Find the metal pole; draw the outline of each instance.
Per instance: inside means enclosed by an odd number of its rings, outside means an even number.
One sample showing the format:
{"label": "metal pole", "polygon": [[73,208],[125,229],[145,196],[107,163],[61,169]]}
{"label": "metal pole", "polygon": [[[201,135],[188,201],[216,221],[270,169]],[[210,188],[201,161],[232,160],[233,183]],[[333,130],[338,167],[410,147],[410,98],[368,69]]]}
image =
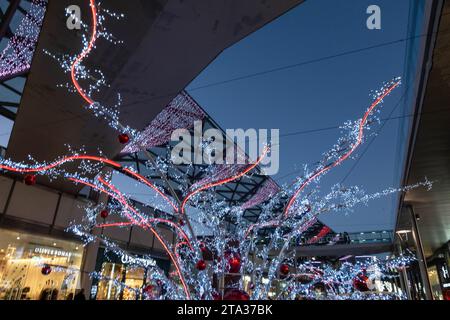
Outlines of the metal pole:
{"label": "metal pole", "polygon": [[410,211],[412,224],[412,234],[416,249],[418,262],[422,281],[423,286],[425,294],[426,300],[433,300],[433,296],[432,294],[431,287],[428,276],[426,261],[423,250],[423,247],[417,222],[417,218],[413,208],[410,204],[407,208]]}
{"label": "metal pole", "polygon": [[[399,276],[400,284],[402,288],[406,293],[408,300],[412,300],[412,296],[410,291],[408,278],[407,276],[406,269],[404,268],[402,268],[399,274]],[[400,256],[403,256],[403,253],[401,243],[401,237],[399,242],[397,246],[399,253]]]}

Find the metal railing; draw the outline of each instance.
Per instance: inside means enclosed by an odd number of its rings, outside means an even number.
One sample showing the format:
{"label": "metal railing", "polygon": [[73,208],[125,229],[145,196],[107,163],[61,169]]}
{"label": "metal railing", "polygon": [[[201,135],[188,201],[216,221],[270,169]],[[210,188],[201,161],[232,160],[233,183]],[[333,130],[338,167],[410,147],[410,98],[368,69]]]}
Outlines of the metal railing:
{"label": "metal railing", "polygon": [[[313,244],[309,245],[324,245],[343,244],[350,244],[389,243],[393,242],[393,231],[380,230],[382,231],[375,231],[361,232],[349,233],[345,232],[341,233],[331,233],[327,235]],[[307,245],[309,244],[304,243],[303,245]]]}
{"label": "metal railing", "polygon": [[353,233],[349,234],[350,239],[351,243],[388,243],[393,242],[393,232],[391,231],[381,230],[383,231],[375,231],[365,232]]}

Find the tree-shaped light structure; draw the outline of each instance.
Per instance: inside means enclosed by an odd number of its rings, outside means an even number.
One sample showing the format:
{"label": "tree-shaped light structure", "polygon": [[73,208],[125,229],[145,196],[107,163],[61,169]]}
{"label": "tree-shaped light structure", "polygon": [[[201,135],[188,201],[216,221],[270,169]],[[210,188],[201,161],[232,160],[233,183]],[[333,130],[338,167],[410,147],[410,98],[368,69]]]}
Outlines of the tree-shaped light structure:
{"label": "tree-shaped light structure", "polygon": [[[0,170],[23,174],[27,184],[35,184],[37,174],[53,179],[61,178],[92,189],[109,197],[108,204],[89,205],[82,223],[72,225],[68,230],[83,238],[85,242],[101,241],[106,248],[120,256],[131,255],[102,233],[91,231],[97,229],[126,227],[132,225],[144,229],[159,241],[172,263],[174,271],[167,276],[158,266],[150,266],[150,276],[153,288],[158,288],[158,298],[179,299],[247,299],[265,299],[269,298],[294,299],[299,296],[311,297],[317,287],[324,286],[329,289],[331,299],[346,295],[351,298],[386,298],[381,295],[363,294],[368,277],[367,270],[375,265],[377,272],[384,274],[411,261],[410,257],[362,265],[345,264],[339,269],[328,267],[319,269],[307,263],[298,266],[295,254],[296,241],[317,221],[318,215],[328,212],[350,210],[356,206],[387,195],[419,187],[432,187],[428,180],[409,186],[389,189],[373,194],[366,194],[359,186],[347,187],[337,183],[326,195],[320,195],[315,187],[326,173],[352,157],[359,146],[364,143],[368,132],[379,123],[376,115],[382,103],[401,83],[400,78],[393,78],[374,93],[372,102],[359,120],[346,122],[342,127],[342,135],[314,166],[304,166],[304,173],[289,186],[279,187],[270,181],[257,196],[243,204],[233,206],[218,198],[214,188],[259,172],[258,166],[271,148],[267,145],[257,159],[245,165],[210,165],[203,168],[206,178],[191,185],[186,176],[178,176],[179,189],[177,193],[169,193],[133,169],[105,157],[101,154],[89,155],[81,150],[46,163],[15,162],[4,159],[0,160]],[[180,96],[153,121],[154,126],[140,132],[120,122],[120,103],[108,108],[92,98],[92,94],[108,84],[100,70],[91,70],[83,65],[83,60],[94,51],[96,43],[101,38],[110,41],[115,38],[105,31],[104,24],[107,15],[118,19],[124,17],[101,8],[93,0],[89,0],[92,19],[91,27],[82,22],[88,36],[84,36],[82,52],[76,56],[48,54],[56,59],[66,73],[70,75],[70,83],[62,85],[82,97],[88,109],[97,117],[105,119],[105,124],[117,131],[128,152],[135,152],[156,145],[167,138],[172,130],[187,127],[195,118],[204,116],[200,110],[190,109],[190,119],[176,116],[185,101]],[[133,179],[154,191],[156,197],[171,209],[158,211],[138,209],[129,196],[123,193],[118,185],[114,185],[111,173],[115,171]],[[173,164],[162,158],[156,158],[146,164],[149,169],[165,175]],[[242,216],[245,210],[262,203],[262,211],[256,223],[251,223]],[[170,228],[176,236],[174,244],[159,233],[158,227],[161,223]],[[274,282],[283,282],[283,290],[274,298],[270,291]],[[213,279],[223,279],[231,290],[224,293]],[[78,172],[64,170],[66,163],[79,162]],[[271,228],[270,239],[266,241],[260,237],[260,230]],[[196,234],[192,222],[202,225],[208,234]],[[133,261],[136,266],[148,267],[142,260],[151,259],[149,255]],[[108,221],[109,212],[121,218],[120,222]],[[99,78],[85,89],[79,84],[80,78],[85,83]],[[145,297],[154,298],[153,290],[143,289]],[[324,236],[330,231],[325,228],[320,231],[316,239]],[[119,279],[106,279],[113,281],[119,286],[126,287]],[[208,148],[208,141],[202,141],[202,148]],[[251,288],[251,294],[244,293],[245,288]],[[103,277],[94,271],[92,277]],[[105,222],[98,223],[100,214]],[[107,174],[105,167],[111,168]]]}

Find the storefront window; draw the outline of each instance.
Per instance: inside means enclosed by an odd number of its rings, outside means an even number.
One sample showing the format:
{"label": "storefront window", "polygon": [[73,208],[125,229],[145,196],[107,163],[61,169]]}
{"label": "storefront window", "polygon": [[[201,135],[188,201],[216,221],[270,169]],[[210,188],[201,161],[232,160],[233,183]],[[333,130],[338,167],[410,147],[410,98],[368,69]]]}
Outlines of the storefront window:
{"label": "storefront window", "polygon": [[97,300],[114,300],[118,299],[121,291],[120,285],[118,283],[122,281],[123,266],[122,264],[114,263],[103,263],[101,273],[102,280],[98,283]]}
{"label": "storefront window", "polygon": [[126,300],[133,300],[137,299],[136,292],[136,290],[140,290],[144,284],[145,270],[144,268],[134,267],[130,268],[127,268],[126,275],[125,283],[126,287],[124,290],[124,295],[123,299]]}
{"label": "storefront window", "polygon": [[149,268],[146,268],[133,264],[133,260],[138,259],[142,263],[148,263],[149,267],[155,264],[168,273],[170,266],[170,261],[156,258],[147,260],[137,255],[124,256],[120,257],[110,251],[106,252],[104,248],[100,248],[97,257],[97,265],[96,269],[100,275],[100,279],[93,282],[93,289],[91,293],[91,297],[98,300],[135,300],[142,299],[144,287],[151,282],[148,272]]}
{"label": "storefront window", "polygon": [[436,266],[433,266],[428,268],[428,275],[434,299],[437,300],[441,300],[443,299],[442,295],[441,288],[438,276],[438,272]]}
{"label": "storefront window", "polygon": [[69,299],[75,294],[75,290],[79,285],[80,271],[83,249],[80,243],[40,236],[0,229],[0,299],[7,300],[46,300]]}
{"label": "storefront window", "polygon": [[[102,280],[100,280],[98,284],[97,297],[98,300],[135,300],[139,298],[137,294],[142,288],[144,284],[145,270],[144,268],[126,266],[122,264],[114,263],[103,263],[101,274]],[[124,289],[121,293],[121,283],[124,283]]]}

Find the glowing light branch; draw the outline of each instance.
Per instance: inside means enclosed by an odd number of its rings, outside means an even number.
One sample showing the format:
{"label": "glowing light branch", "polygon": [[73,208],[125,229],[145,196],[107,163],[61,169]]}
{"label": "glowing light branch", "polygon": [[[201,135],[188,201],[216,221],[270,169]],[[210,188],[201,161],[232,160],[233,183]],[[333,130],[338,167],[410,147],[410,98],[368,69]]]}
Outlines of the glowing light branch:
{"label": "glowing light branch", "polygon": [[393,293],[385,292],[386,281],[393,278],[397,277],[396,272],[401,269],[407,267],[417,259],[412,255],[408,254],[400,258],[390,258],[383,260],[375,259],[368,259],[354,263],[344,262],[337,267],[324,262],[317,262],[313,264],[310,261],[296,266],[296,271],[291,274],[284,281],[284,287],[289,289],[280,293],[277,299],[306,299],[339,300],[397,300],[406,299],[405,295],[401,293]]}
{"label": "glowing light branch", "polygon": [[[58,54],[54,54],[45,49],[44,52],[59,63],[63,71],[70,74],[71,82],[59,85],[59,87],[64,87],[71,92],[78,93],[85,103],[88,110],[91,110],[96,117],[104,119],[110,127],[118,131],[123,134],[127,134],[132,137],[138,132],[134,129],[121,123],[119,118],[120,114],[119,109],[122,101],[120,93],[117,94],[117,103],[110,107],[105,106],[93,98],[94,93],[102,91],[101,89],[109,86],[102,71],[98,69],[91,70],[82,64],[84,61],[96,47],[96,42],[101,38],[109,42],[117,45],[123,42],[117,39],[110,33],[107,30],[104,23],[107,15],[118,20],[123,18],[124,14],[117,14],[103,8],[93,0],[89,0],[91,12],[91,29],[89,38],[83,33],[82,41],[83,49],[78,55]],[[82,21],[79,22],[87,33],[90,27]],[[79,81],[88,82],[88,89],[83,89]],[[66,12],[67,16],[73,17],[70,12]]]}
{"label": "glowing light branch", "polygon": [[[280,226],[285,218],[286,219],[293,213],[300,211],[300,216],[309,212],[311,208],[308,204],[305,204],[305,199],[297,200],[302,191],[310,184],[314,182],[318,183],[321,177],[331,169],[339,165],[344,161],[352,156],[356,149],[363,143],[365,138],[364,134],[364,130],[370,130],[370,126],[375,123],[377,119],[374,115],[375,110],[392,91],[399,86],[401,82],[400,78],[396,78],[384,84],[381,89],[374,92],[373,97],[373,102],[359,121],[352,122],[348,121],[341,128],[348,133],[337,140],[338,141],[330,150],[325,153],[323,158],[311,172],[306,171],[302,178],[298,179],[294,186],[294,191],[285,207],[283,216],[275,219],[269,222],[262,222],[267,226],[269,223],[273,226]],[[247,233],[251,230],[256,227],[250,226]]]}
{"label": "glowing light branch", "polygon": [[[192,190],[184,199],[181,206],[181,212],[184,213],[184,209],[186,205],[190,198],[203,191],[217,186],[223,185],[230,182],[238,179],[244,176],[251,171],[256,168],[266,155],[270,149],[267,145],[263,150],[263,151],[259,158],[252,164],[248,165],[244,170],[240,170],[232,175],[227,175],[225,178],[221,175],[212,175],[213,180],[209,180],[210,182],[202,184],[201,186],[195,185],[192,186]],[[222,170],[218,172],[223,172]],[[222,165],[219,166],[223,167]]]}
{"label": "glowing light branch", "polygon": [[[375,92],[376,96],[375,100],[365,113],[363,117],[350,133],[350,141],[354,141],[349,146],[349,150],[346,150],[342,155],[343,146],[348,142],[345,140],[340,140],[337,145],[326,154],[325,161],[310,175],[302,182],[289,201],[285,209],[285,217],[289,215],[291,206],[293,205],[301,191],[312,182],[319,179],[322,175],[334,167],[337,166],[350,157],[357,148],[363,141],[364,135],[364,130],[371,121],[369,118],[372,114],[374,110],[379,104],[383,102],[383,99],[391,93],[401,83],[400,78],[396,78],[385,84],[381,90]],[[332,159],[336,159],[333,162]],[[330,161],[332,163],[326,163]]]}

